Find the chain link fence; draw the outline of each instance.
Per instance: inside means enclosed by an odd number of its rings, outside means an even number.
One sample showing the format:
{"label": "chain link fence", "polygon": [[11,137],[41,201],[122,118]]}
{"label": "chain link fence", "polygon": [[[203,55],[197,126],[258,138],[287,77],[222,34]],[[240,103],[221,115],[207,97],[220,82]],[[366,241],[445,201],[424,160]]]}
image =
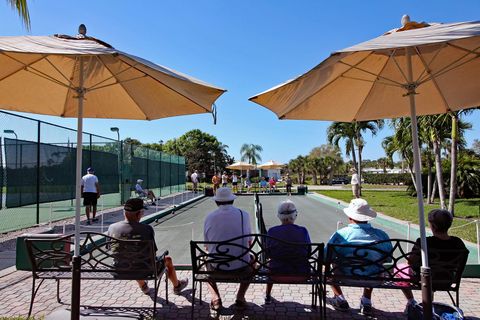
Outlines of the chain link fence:
{"label": "chain link fence", "polygon": [[[68,218],[74,216],[75,202],[76,130],[6,112],[0,110],[0,233],[20,229],[47,222]],[[185,158],[168,154],[89,133],[83,133],[83,141],[82,172],[86,172],[86,167],[93,167],[99,179],[102,194],[98,204],[99,210],[120,206],[123,202],[133,196],[133,189],[138,178],[144,180],[143,186],[151,190],[159,197],[185,190]]]}

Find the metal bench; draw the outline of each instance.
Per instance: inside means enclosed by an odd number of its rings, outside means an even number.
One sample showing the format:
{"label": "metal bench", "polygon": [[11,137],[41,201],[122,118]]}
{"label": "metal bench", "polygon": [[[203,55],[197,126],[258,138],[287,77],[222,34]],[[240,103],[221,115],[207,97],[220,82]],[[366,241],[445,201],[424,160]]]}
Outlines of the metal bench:
{"label": "metal bench", "polygon": [[[312,306],[317,308],[317,300],[322,311],[322,267],[324,243],[294,243],[281,240],[262,234],[251,234],[220,242],[194,241],[190,242],[192,265],[193,290],[192,295],[192,319],[194,310],[196,291],[199,286],[199,300],[202,301],[202,284],[212,280],[225,283],[239,283],[246,282],[254,284],[265,284],[269,283],[282,284],[303,284],[311,286]],[[291,263],[306,262],[310,268],[308,273],[297,272],[299,273],[280,274],[271,268],[269,261],[273,258]],[[216,270],[214,266],[226,266],[239,261],[252,265],[252,273],[246,277],[229,271],[228,273]],[[283,254],[274,258],[271,248],[275,245],[281,246]],[[229,253],[232,247],[241,248],[243,253],[239,256],[235,256]],[[206,245],[215,245],[217,253],[210,253],[205,249]],[[239,245],[244,237],[251,238],[248,247]],[[303,257],[298,255],[299,250],[306,253]]]}
{"label": "metal bench", "polygon": [[[154,242],[150,240],[122,240],[110,237],[104,234],[91,232],[81,232],[82,239],[80,244],[81,262],[80,272],[82,281],[87,280],[154,280],[155,297],[157,296],[161,278],[165,270],[163,259],[169,252],[165,251],[161,256],[156,257]],[[32,276],[32,291],[28,317],[31,315],[35,297],[42,283],[47,279],[54,279],[57,283],[57,301],[61,303],[59,291],[61,280],[72,279],[72,260],[73,254],[70,248],[73,247],[73,234],[55,238],[43,238],[38,236],[30,238],[24,238],[31,266]],[[168,304],[168,282],[166,276],[166,299]],[[156,298],[153,302],[154,316],[156,311]]]}
{"label": "metal bench", "polygon": [[[328,244],[325,262],[323,297],[324,307],[326,303],[326,285],[334,285],[356,287],[364,287],[390,289],[402,289],[421,290],[420,275],[414,272],[409,272],[409,268],[402,268],[410,254],[410,249],[414,247],[415,242],[401,239],[390,239],[364,244]],[[447,291],[454,305],[459,306],[459,290],[461,278],[468,256],[468,250],[464,251],[440,249],[429,249],[429,262],[431,270],[432,287],[433,291]],[[392,250],[388,252],[379,249],[378,245],[386,242],[391,242]],[[445,256],[451,257],[450,261],[445,262]],[[452,297],[452,292],[456,292],[456,299]],[[326,308],[323,313],[326,314]]]}

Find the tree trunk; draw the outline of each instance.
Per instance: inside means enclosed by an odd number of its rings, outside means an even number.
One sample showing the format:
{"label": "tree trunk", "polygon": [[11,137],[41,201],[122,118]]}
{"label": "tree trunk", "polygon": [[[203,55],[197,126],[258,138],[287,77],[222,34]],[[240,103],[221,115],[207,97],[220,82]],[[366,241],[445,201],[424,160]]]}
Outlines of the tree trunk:
{"label": "tree trunk", "polygon": [[457,156],[458,150],[457,146],[458,142],[458,118],[457,114],[453,113],[452,116],[452,121],[451,144],[451,150],[450,155],[451,159],[450,178],[450,188],[448,209],[454,217],[455,202],[457,191]]}
{"label": "tree trunk", "polygon": [[358,175],[359,195],[361,198],[362,194],[362,175],[361,171],[362,167],[361,166],[362,156],[362,152],[363,146],[358,146]]}
{"label": "tree trunk", "polygon": [[417,192],[418,192],[417,188],[416,179],[415,181],[415,176],[412,163],[409,161],[407,161],[407,165],[409,169],[410,177],[411,175],[412,182],[416,191]]}
{"label": "tree trunk", "polygon": [[317,185],[318,184],[317,177],[317,173],[316,171],[312,171],[312,181],[314,185]]}
{"label": "tree trunk", "polygon": [[443,178],[441,162],[440,145],[439,141],[435,138],[433,142],[433,148],[435,159],[435,163],[437,179],[438,190],[439,192],[440,206],[442,209],[446,209],[445,202],[444,182]]}
{"label": "tree trunk", "polygon": [[434,202],[437,190],[437,180],[435,177],[433,184],[432,193],[430,203],[433,204]]}
{"label": "tree trunk", "polygon": [[351,143],[351,147],[352,151],[351,156],[352,154],[352,159],[353,167],[357,170],[358,170],[356,158],[355,149],[355,145],[352,140],[350,143]]}
{"label": "tree trunk", "polygon": [[432,191],[432,164],[431,159],[429,154],[427,154],[427,170],[428,174],[427,179],[427,202],[428,204],[432,204],[433,203],[431,199]]}

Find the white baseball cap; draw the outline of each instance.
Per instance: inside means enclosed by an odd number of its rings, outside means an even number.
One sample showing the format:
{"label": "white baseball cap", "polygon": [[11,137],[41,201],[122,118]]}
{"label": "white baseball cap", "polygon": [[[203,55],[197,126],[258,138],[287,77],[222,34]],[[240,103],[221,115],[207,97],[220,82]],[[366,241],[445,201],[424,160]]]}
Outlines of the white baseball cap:
{"label": "white baseball cap", "polygon": [[344,213],[350,218],[356,221],[364,222],[372,220],[378,215],[368,204],[366,200],[358,198],[359,199],[352,199],[348,207],[343,209]]}
{"label": "white baseball cap", "polygon": [[227,202],[232,201],[237,198],[232,192],[230,188],[226,187],[222,187],[222,188],[217,189],[215,196],[213,198],[214,201],[221,202]]}
{"label": "white baseball cap", "polygon": [[144,181],[141,179],[137,179],[137,183],[142,183]]}

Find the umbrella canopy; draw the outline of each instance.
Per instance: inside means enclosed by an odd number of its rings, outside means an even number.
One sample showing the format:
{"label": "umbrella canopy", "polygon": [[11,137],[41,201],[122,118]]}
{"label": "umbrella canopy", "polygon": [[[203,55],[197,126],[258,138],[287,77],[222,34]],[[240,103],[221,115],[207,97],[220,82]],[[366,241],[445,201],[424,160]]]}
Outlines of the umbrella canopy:
{"label": "umbrella canopy", "polygon": [[[409,86],[414,85],[415,93],[416,115],[437,114],[480,105],[480,83],[478,82],[480,34],[480,22],[460,22],[462,23],[434,24],[427,27],[399,32],[391,32],[371,40],[336,52],[311,70],[295,79],[250,98],[254,102],[266,107],[272,111],[281,119],[304,119],[342,121],[347,122],[400,117],[410,115],[410,102],[407,94]],[[408,79],[408,63],[411,63],[412,79]],[[407,57],[406,51],[411,52]]]}
{"label": "umbrella canopy", "polygon": [[[78,37],[60,35],[43,36],[0,37],[0,109],[77,118],[77,145],[82,146],[83,117],[98,118],[139,119],[149,120],[179,115],[212,112],[212,104],[225,90],[211,86],[198,80],[140,58],[115,49],[103,41],[86,36],[86,26],[80,25]],[[72,296],[71,319],[79,319],[80,283],[80,256],[79,245],[80,207],[81,196],[80,187],[82,160],[82,148],[77,146],[76,160],[75,244],[72,273]]]}
{"label": "umbrella canopy", "polygon": [[255,166],[246,162],[238,161],[240,162],[236,162],[226,167],[227,169],[238,170],[251,170],[255,168]]}
{"label": "umbrella canopy", "polygon": [[467,22],[444,24],[431,24],[410,22],[408,15],[402,18],[403,27],[389,32],[372,40],[336,52],[304,75],[250,98],[250,100],[266,107],[276,113],[280,119],[309,119],[342,121],[346,122],[410,116],[412,120],[412,139],[416,180],[422,253],[422,293],[426,320],[431,317],[431,288],[425,227],[421,174],[421,167],[416,116],[421,115],[444,113],[480,105],[480,84],[477,79],[480,72],[480,22]]}
{"label": "umbrella canopy", "polygon": [[282,164],[272,160],[271,160],[267,162],[257,166],[258,168],[266,170],[275,169],[279,169],[283,168],[284,164]]}
{"label": "umbrella canopy", "polygon": [[[66,117],[78,117],[78,87],[83,87],[86,98],[84,105],[83,116],[90,118],[138,119],[149,120],[180,115],[212,112],[212,104],[225,90],[213,86],[173,70],[118,50],[101,41],[87,37],[76,38],[64,36],[21,36],[17,37],[0,37],[0,109]],[[83,74],[83,84],[80,85],[80,61],[84,63]]]}

